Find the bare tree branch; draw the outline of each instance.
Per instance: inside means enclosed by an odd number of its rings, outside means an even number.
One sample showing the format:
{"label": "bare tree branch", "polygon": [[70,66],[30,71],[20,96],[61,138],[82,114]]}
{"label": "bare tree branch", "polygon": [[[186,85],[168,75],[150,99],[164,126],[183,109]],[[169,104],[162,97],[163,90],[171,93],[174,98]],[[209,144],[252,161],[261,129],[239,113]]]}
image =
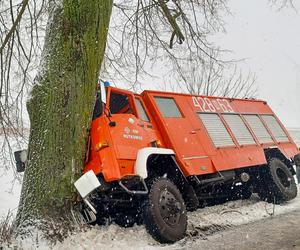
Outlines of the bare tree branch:
{"label": "bare tree branch", "polygon": [[[4,53],[3,52],[4,47],[6,46],[10,39],[13,35],[17,27],[20,22],[28,4],[28,0],[24,0],[22,3],[22,6],[20,11],[16,19],[16,20],[13,21],[13,24],[11,28],[7,34],[0,48],[0,54]],[[11,2],[11,7],[12,5],[12,0]]]}

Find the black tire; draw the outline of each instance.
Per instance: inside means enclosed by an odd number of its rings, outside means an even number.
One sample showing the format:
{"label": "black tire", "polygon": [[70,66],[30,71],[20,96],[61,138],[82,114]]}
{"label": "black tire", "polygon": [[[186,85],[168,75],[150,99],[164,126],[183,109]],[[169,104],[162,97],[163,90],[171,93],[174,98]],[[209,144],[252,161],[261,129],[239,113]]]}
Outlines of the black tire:
{"label": "black tire", "polygon": [[279,204],[293,199],[297,196],[297,188],[294,177],[288,167],[283,162],[276,158],[272,158],[269,162],[267,172],[263,176],[263,183],[261,183],[261,186],[258,191],[260,197],[268,202]]}
{"label": "black tire", "polygon": [[152,182],[149,192],[149,197],[145,202],[143,206],[143,217],[145,226],[147,230],[152,236],[153,238],[161,243],[172,243],[177,241],[183,238],[185,234],[187,227],[187,216],[186,207],[184,201],[180,192],[176,186],[169,180],[163,177],[159,177]]}

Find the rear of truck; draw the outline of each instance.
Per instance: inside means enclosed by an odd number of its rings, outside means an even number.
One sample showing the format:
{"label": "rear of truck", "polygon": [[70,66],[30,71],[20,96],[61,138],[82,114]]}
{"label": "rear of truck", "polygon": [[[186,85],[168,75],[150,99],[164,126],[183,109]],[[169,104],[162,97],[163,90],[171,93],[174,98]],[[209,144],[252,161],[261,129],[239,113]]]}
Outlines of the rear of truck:
{"label": "rear of truck", "polygon": [[203,96],[196,96],[154,91],[147,91],[145,100],[152,110],[160,114],[157,120],[165,136],[166,147],[172,148],[176,153],[176,159],[187,179],[197,193],[197,197],[201,200],[210,199],[214,201],[221,196],[226,200],[238,197],[247,198],[254,192],[261,194],[262,199],[278,203],[293,199],[297,195],[297,190],[293,175],[295,175],[295,165],[299,167],[299,149],[283,125],[266,102],[259,100],[237,99]]}

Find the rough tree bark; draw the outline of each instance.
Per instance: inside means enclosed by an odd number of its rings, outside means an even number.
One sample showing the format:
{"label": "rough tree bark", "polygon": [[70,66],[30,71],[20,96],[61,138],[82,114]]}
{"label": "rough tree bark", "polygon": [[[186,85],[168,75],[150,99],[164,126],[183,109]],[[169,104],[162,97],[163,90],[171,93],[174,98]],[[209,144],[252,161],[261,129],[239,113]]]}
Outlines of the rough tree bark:
{"label": "rough tree bark", "polygon": [[36,84],[33,88],[31,98],[28,102],[27,108],[29,113],[31,125],[28,158],[16,222],[16,227],[21,228],[31,222],[38,220],[44,221],[46,220],[61,221],[70,217],[70,209],[74,193],[73,182],[81,172],[83,165],[87,136],[97,85],[97,79],[104,54],[108,29],[112,7],[112,0],[63,0],[61,4],[57,7],[57,1],[52,2],[56,4],[51,10],[44,47],[40,73],[36,79]]}

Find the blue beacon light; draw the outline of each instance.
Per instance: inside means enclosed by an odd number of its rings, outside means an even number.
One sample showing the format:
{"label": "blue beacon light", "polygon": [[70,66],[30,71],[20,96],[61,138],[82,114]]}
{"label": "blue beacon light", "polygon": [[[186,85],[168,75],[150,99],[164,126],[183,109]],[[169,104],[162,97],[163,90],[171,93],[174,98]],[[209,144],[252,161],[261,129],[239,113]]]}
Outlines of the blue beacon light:
{"label": "blue beacon light", "polygon": [[104,84],[105,87],[110,87],[111,84],[109,83],[111,82],[105,81]]}

